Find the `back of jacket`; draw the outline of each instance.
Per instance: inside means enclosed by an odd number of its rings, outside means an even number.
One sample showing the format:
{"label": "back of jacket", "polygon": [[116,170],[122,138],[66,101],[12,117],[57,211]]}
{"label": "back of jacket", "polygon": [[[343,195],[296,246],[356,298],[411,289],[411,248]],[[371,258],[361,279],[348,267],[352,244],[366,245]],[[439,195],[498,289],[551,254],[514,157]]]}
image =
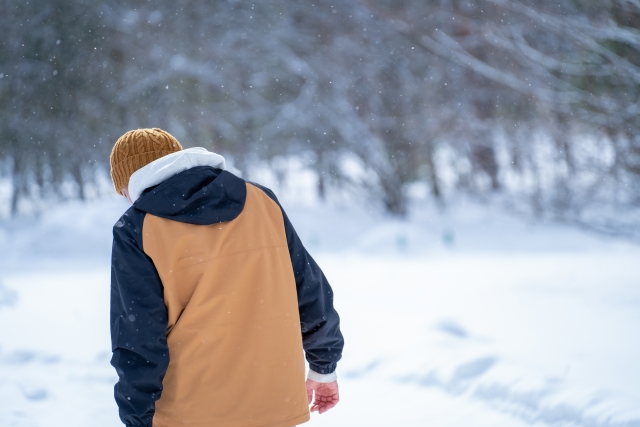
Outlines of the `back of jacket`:
{"label": "back of jacket", "polygon": [[274,425],[290,427],[308,420],[309,415],[305,385],[305,368],[295,282],[280,209],[263,191],[247,183],[245,207],[238,217],[230,222],[208,225],[192,225],[147,214],[142,230],[144,251],[153,260],[164,286],[164,297],[168,312],[168,342],[170,361],[163,383],[163,393],[156,406],[153,427],[196,426],[227,426]]}
{"label": "back of jacket", "polygon": [[304,350],[311,369],[322,374],[332,374],[341,355],[343,342],[331,289],[320,269],[306,251],[274,195],[267,189],[211,167],[195,167],[176,175],[145,192],[114,226],[111,315],[113,365],[121,378],[114,390],[121,418],[127,426],[145,427],[216,426],[241,427],[291,427],[309,420],[305,381]]}

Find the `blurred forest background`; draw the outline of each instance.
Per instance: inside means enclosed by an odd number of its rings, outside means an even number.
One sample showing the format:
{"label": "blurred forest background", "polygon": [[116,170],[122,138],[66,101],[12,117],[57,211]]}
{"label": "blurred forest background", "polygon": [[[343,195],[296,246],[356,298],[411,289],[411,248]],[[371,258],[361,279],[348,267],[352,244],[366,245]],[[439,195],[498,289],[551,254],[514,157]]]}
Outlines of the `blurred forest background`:
{"label": "blurred forest background", "polygon": [[247,177],[256,166],[267,163],[286,180],[286,159],[295,158],[317,174],[318,195],[355,190],[393,215],[406,215],[411,191],[418,184],[443,206],[462,192],[484,200],[497,200],[508,208],[542,217],[582,224],[605,232],[640,237],[640,0],[342,0],[204,1],[7,0],[0,3],[0,175],[6,183],[6,214],[19,214],[34,202],[93,197],[108,173],[110,148],[122,133],[137,127],[161,127],[172,133],[186,146],[203,146],[223,154]]}

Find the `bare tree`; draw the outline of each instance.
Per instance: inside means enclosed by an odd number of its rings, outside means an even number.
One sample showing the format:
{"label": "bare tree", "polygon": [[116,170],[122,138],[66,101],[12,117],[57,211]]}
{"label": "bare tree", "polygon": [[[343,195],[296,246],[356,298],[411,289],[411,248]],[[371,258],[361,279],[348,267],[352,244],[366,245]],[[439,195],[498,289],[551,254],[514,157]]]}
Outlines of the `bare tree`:
{"label": "bare tree", "polygon": [[[595,224],[589,208],[605,205],[631,208],[640,204],[640,106],[640,9],[634,0],[542,0],[424,0],[418,1],[356,0],[339,3],[322,0],[307,3],[273,0],[253,4],[237,1],[135,2],[99,2],[95,0],[36,0],[27,4],[11,0],[0,5],[0,23],[8,30],[0,47],[0,101],[5,112],[0,119],[0,159],[7,160],[13,185],[12,210],[18,211],[20,200],[61,194],[62,183],[70,179],[77,183],[77,197],[83,198],[97,171],[106,171],[109,149],[113,140],[131,127],[164,126],[187,144],[206,145],[231,157],[239,169],[249,173],[254,162],[282,156],[304,156],[317,173],[319,194],[350,182],[349,173],[340,167],[345,154],[359,158],[367,178],[357,183],[387,211],[402,216],[408,211],[407,186],[415,181],[426,181],[434,197],[443,203],[456,190],[482,195],[498,192],[542,215]],[[597,226],[614,230],[616,219],[611,217]],[[453,185],[443,172],[458,177]]]}

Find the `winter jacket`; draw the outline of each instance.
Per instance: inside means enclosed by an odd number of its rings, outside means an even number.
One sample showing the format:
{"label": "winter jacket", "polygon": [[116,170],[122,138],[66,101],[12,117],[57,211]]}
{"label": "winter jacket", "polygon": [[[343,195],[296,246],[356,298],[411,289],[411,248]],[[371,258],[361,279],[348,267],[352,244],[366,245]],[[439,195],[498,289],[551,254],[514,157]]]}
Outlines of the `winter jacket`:
{"label": "winter jacket", "polygon": [[161,427],[259,427],[289,427],[308,421],[309,413],[306,394],[303,349],[311,370],[321,374],[332,374],[341,355],[343,343],[331,288],[321,270],[305,249],[273,193],[264,187],[245,181],[225,170],[187,159],[189,149],[157,160],[133,175],[129,187],[145,187],[144,182],[154,184],[142,192],[133,205],[116,223],[113,230],[111,309],[112,364],[118,373],[115,395],[122,421],[128,426]]}

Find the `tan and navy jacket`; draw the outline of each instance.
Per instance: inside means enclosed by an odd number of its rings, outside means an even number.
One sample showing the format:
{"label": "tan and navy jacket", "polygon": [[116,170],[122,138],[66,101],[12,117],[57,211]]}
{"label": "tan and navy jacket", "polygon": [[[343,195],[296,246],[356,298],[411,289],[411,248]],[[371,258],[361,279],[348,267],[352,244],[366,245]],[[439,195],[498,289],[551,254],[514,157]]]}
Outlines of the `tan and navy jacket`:
{"label": "tan and navy jacket", "polygon": [[311,370],[321,374],[332,374],[341,355],[343,344],[338,315],[333,307],[333,293],[323,273],[305,249],[273,193],[264,187],[245,181],[226,171],[207,166],[195,166],[180,172],[145,191],[114,226],[111,293],[112,364],[120,377],[114,391],[121,419],[127,426],[146,427],[291,427],[309,420],[305,381],[304,351]]}

